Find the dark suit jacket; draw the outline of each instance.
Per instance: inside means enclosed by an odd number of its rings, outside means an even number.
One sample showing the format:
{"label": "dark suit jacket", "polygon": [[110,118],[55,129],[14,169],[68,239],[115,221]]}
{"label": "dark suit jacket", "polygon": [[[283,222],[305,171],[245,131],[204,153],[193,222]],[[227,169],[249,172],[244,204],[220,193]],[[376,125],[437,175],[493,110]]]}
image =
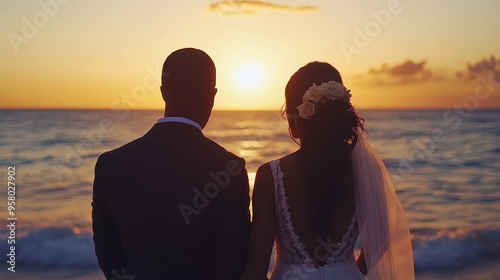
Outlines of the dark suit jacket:
{"label": "dark suit jacket", "polygon": [[92,213],[95,249],[99,264],[107,279],[161,280],[168,279],[239,279],[245,264],[250,221],[249,212],[249,186],[244,160],[230,153],[206,137],[195,127],[182,123],[162,123],[156,125],[144,136],[119,148],[101,155],[96,163],[92,208]]}

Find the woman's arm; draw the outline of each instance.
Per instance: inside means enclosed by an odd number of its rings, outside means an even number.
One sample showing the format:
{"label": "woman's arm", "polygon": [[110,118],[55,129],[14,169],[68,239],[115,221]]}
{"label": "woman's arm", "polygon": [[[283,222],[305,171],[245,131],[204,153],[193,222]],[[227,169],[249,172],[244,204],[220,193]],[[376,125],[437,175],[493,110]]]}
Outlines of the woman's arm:
{"label": "woman's arm", "polygon": [[268,280],[267,275],[271,253],[274,241],[275,231],[275,212],[274,189],[274,183],[271,170],[269,163],[263,165],[257,170],[252,199],[252,203],[253,215],[248,250],[247,263],[243,274],[240,280]]}

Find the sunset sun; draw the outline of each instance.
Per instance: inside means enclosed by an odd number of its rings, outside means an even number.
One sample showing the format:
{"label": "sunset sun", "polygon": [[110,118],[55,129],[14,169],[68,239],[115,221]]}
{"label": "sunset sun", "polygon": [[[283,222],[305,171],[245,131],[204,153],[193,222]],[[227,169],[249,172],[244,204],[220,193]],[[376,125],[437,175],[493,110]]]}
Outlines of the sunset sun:
{"label": "sunset sun", "polygon": [[263,78],[263,73],[262,69],[258,66],[254,65],[244,65],[236,70],[235,74],[238,85],[244,89],[250,90],[258,87],[261,85]]}

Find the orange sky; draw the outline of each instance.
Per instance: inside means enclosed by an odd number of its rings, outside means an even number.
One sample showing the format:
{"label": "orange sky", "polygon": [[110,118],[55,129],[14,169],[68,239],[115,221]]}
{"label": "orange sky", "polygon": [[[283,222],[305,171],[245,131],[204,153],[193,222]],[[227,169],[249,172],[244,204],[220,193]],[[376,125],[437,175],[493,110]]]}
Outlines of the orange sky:
{"label": "orange sky", "polygon": [[362,3],[351,1],[219,1],[108,1],[58,0],[30,1],[1,1],[0,10],[2,39],[0,108],[46,108],[161,109],[163,105],[158,88],[161,64],[170,52],[182,47],[197,47],[210,54],[217,66],[219,90],[215,110],[275,110],[281,107],[286,83],[293,72],[308,62],[317,60],[330,62],[342,72],[346,86],[353,92],[353,103],[359,108],[450,108],[458,104],[472,104],[481,108],[500,108],[500,59],[498,34],[500,1],[428,1],[390,0]]}

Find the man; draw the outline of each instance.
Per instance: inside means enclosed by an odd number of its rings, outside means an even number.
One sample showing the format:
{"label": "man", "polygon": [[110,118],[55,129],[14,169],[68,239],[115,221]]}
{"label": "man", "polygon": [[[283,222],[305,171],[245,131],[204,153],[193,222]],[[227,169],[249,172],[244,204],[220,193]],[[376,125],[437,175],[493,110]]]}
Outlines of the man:
{"label": "man", "polygon": [[204,136],[201,131],[208,121],[214,103],[216,78],[215,65],[209,56],[200,50],[190,48],[178,50],[169,55],[163,66],[161,93],[165,103],[165,117],[161,119],[142,137],[119,148],[101,155],[96,164],[92,210],[95,249],[99,264],[107,279],[153,280],[174,279],[239,279],[245,264],[250,221],[249,212],[249,185],[244,160],[230,153]]}

